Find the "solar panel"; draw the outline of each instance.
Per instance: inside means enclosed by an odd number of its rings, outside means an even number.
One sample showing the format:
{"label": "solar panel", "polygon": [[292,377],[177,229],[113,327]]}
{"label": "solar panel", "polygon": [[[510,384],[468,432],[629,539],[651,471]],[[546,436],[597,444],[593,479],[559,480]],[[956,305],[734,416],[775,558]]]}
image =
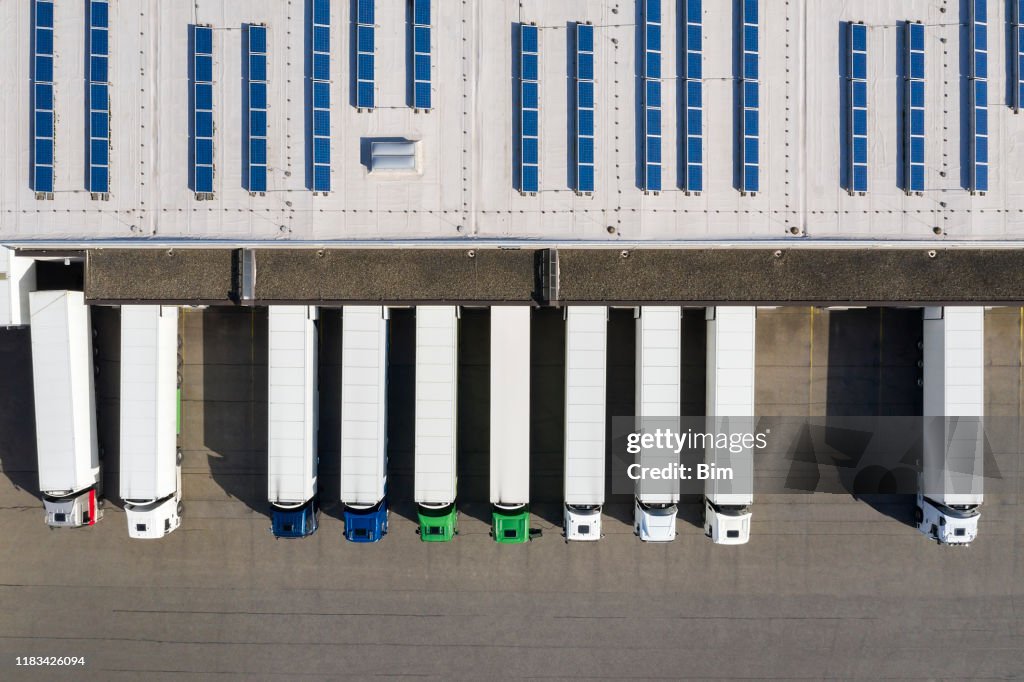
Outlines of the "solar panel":
{"label": "solar panel", "polygon": [[214,131],[212,102],[213,80],[213,29],[209,26],[192,25],[193,70],[192,85],[193,158],[192,180],[197,199],[212,198],[214,173],[213,154],[213,141]]}
{"label": "solar panel", "polygon": [[412,81],[413,101],[413,106],[416,111],[429,111],[432,107],[431,72],[431,13],[430,0],[413,0],[413,30],[412,34],[413,46],[413,77]]}
{"label": "solar panel", "polygon": [[923,23],[907,22],[906,27],[906,62],[905,129],[905,193],[923,194],[925,182],[925,33]]}
{"label": "solar panel", "polygon": [[703,27],[702,0],[686,0],[684,41],[684,82],[683,86],[684,102],[684,155],[685,153],[683,188],[687,193],[699,194],[703,189]]}
{"label": "solar panel", "polygon": [[1019,113],[1024,104],[1024,0],[1013,0],[1013,24],[1012,28],[1015,57],[1012,68],[1014,83],[1013,96],[1014,112]]}
{"label": "solar panel", "polygon": [[594,29],[592,24],[576,23],[576,95],[575,99],[576,111],[576,148],[575,153],[576,193],[589,194],[595,191],[595,141],[594,118],[595,105],[594,98]]}
{"label": "solar panel", "polygon": [[864,24],[850,22],[848,26],[848,143],[848,190],[850,194],[865,194],[868,190],[868,118],[867,77],[867,29]]}
{"label": "solar panel", "polygon": [[88,105],[89,110],[86,158],[88,163],[87,187],[93,198],[106,198],[109,193],[109,158],[110,136],[109,83],[109,51],[108,0],[90,0],[89,20]]}
{"label": "solar panel", "polygon": [[643,113],[641,121],[643,132],[643,167],[642,190],[657,193],[662,190],[662,116],[661,49],[662,27],[661,0],[644,0],[643,11],[643,74],[642,78],[643,94]]}
{"label": "solar panel", "polygon": [[754,194],[759,191],[759,32],[758,0],[742,0],[741,33],[741,100],[740,105],[741,113],[740,124],[741,138],[740,161],[741,166],[740,179],[740,189],[742,194]]}
{"label": "solar panel", "polygon": [[989,169],[988,92],[988,25],[987,18],[988,0],[969,0],[970,18],[969,32],[970,40],[970,80],[971,128],[969,182],[971,192],[983,194],[988,191]]}
{"label": "solar panel", "polygon": [[311,140],[312,160],[311,188],[314,193],[329,192],[331,188],[330,162],[330,0],[313,0],[312,23],[310,98],[312,107],[309,116],[309,128]]}
{"label": "solar panel", "polygon": [[53,5],[52,0],[35,0],[33,4],[34,20],[32,42],[33,58],[30,96],[33,110],[31,135],[32,141],[31,186],[38,199],[51,199],[54,191],[54,152],[55,136],[54,125],[53,68],[54,52]]}
{"label": "solar panel", "polygon": [[535,194],[539,187],[539,35],[537,25],[523,24],[520,27],[520,161],[520,192],[524,194]]}
{"label": "solar panel", "polygon": [[268,168],[267,157],[267,95],[268,91],[267,72],[267,29],[265,25],[250,24],[246,26],[247,32],[247,90],[248,98],[246,109],[247,119],[245,149],[247,190],[252,194],[266,192]]}
{"label": "solar panel", "polygon": [[375,26],[374,19],[375,7],[374,0],[358,0],[356,18],[356,105],[358,109],[372,110],[375,105]]}

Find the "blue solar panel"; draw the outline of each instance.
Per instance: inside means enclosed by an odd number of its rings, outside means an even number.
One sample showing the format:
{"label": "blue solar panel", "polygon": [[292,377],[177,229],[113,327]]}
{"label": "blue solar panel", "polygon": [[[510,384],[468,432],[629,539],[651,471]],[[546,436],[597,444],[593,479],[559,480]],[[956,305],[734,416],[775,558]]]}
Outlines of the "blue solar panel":
{"label": "blue solar panel", "polygon": [[683,175],[683,189],[689,193],[701,193],[703,188],[703,19],[700,0],[687,0],[684,15],[686,23],[684,34],[685,38],[684,50],[685,58],[685,81],[683,89],[684,99],[684,153],[685,163]]}
{"label": "blue solar panel", "polygon": [[375,43],[374,0],[358,0],[356,22],[356,106],[360,109],[373,109],[375,105]]}
{"label": "blue solar panel", "polygon": [[848,174],[847,187],[850,194],[865,194],[868,190],[868,146],[867,57],[867,27],[862,23],[850,22],[848,26],[848,93],[847,170]]}
{"label": "blue solar panel", "polygon": [[[319,27],[329,28],[330,24],[330,0],[313,0],[311,21],[314,28]],[[326,44],[324,47],[324,51],[326,51]]]}
{"label": "blue solar panel", "polygon": [[431,68],[432,55],[431,50],[431,27],[430,20],[431,16],[430,5],[431,0],[413,0],[413,51],[414,71],[412,83],[413,99],[413,107],[417,110],[428,110],[432,109]]}
{"label": "blue solar panel", "polygon": [[312,102],[314,110],[325,109],[329,110],[330,104],[330,93],[329,82],[314,81],[312,85]]}
{"label": "blue solar panel", "polygon": [[575,137],[576,143],[575,168],[576,172],[575,192],[587,194],[595,191],[594,123],[594,28],[591,24],[576,23],[576,133]]}
{"label": "blue solar panel", "polygon": [[249,71],[247,81],[248,99],[246,103],[249,119],[247,147],[246,188],[250,193],[262,193],[267,191],[267,178],[268,174],[266,126],[257,124],[261,118],[265,122],[267,107],[267,29],[265,25],[248,24],[246,28],[248,38],[247,42]]}
{"label": "blue solar panel", "polygon": [[197,165],[204,166],[212,166],[213,162],[213,147],[211,139],[201,139],[197,141],[195,149],[195,156]]}
{"label": "blue solar panel", "polygon": [[642,16],[643,22],[642,33],[644,37],[643,54],[643,91],[644,95],[642,123],[644,140],[643,145],[644,156],[643,160],[642,189],[646,192],[660,192],[662,188],[661,159],[661,146],[662,142],[661,121],[662,90],[661,75],[662,17],[660,0],[644,0]]}
{"label": "blue solar panel", "polygon": [[908,66],[905,120],[905,192],[921,194],[924,190],[925,170],[925,81],[924,77],[925,43],[925,32],[923,24],[907,22],[906,27],[906,61]]}
{"label": "blue solar panel", "polygon": [[357,23],[360,24],[372,25],[375,21],[374,17],[375,9],[375,5],[374,0],[358,0],[357,13]]}
{"label": "blue solar panel", "polygon": [[521,24],[519,34],[520,86],[520,158],[519,189],[521,193],[536,193],[539,189],[539,103],[537,94],[539,90],[538,73],[539,51],[539,41],[538,28],[534,25]]}
{"label": "blue solar panel", "polygon": [[1012,78],[1015,84],[1013,91],[1013,104],[1015,113],[1019,113],[1024,104],[1024,24],[1024,0],[1014,0],[1013,7],[1012,28],[1015,57],[1011,66]]}
{"label": "blue solar panel", "polygon": [[43,28],[48,28],[52,29],[54,27],[53,18],[53,4],[52,0],[36,0],[35,5],[35,26]]}
{"label": "blue solar panel", "polygon": [[213,49],[213,32],[211,26],[191,26],[193,52],[192,56],[193,66],[192,98],[193,148],[192,189],[198,195],[209,195],[213,193],[213,180],[214,176],[213,153],[212,67]]}
{"label": "blue solar panel", "polygon": [[36,109],[40,109],[53,111],[53,85],[46,83],[38,83],[34,86],[35,100],[35,105]]}
{"label": "blue solar panel", "polygon": [[36,33],[36,54],[53,54],[53,29],[49,28],[37,28]]}
{"label": "blue solar panel", "polygon": [[35,24],[33,29],[32,44],[33,55],[30,94],[33,109],[31,134],[32,166],[30,173],[30,185],[37,195],[51,195],[54,190],[54,119],[53,54],[54,41],[53,32],[53,5],[51,0],[34,0],[33,5]]}
{"label": "blue solar panel", "polygon": [[53,82],[53,57],[46,55],[36,55],[35,60],[35,77],[38,82]]}
{"label": "blue solar panel", "polygon": [[969,179],[971,193],[984,193],[988,191],[989,164],[988,153],[988,123],[987,118],[988,96],[987,80],[988,76],[987,55],[988,37],[987,8],[988,0],[969,0],[969,15],[970,21],[969,34],[971,39],[970,52],[970,72],[973,85],[970,89],[971,119],[972,136],[969,147],[970,156]]}
{"label": "blue solar panel", "polygon": [[740,119],[742,143],[740,153],[740,191],[744,194],[754,194],[759,191],[759,86],[759,37],[758,0],[743,0],[741,22],[741,98],[740,107],[742,114]]}

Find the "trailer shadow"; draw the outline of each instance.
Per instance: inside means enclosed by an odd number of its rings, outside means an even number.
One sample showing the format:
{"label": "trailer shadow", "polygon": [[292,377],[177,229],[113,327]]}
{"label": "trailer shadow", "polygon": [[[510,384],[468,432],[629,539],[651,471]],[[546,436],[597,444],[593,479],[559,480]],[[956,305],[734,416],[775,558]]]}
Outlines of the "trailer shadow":
{"label": "trailer shadow", "polygon": [[0,391],[0,439],[0,469],[16,489],[24,490],[39,498],[34,406],[30,327],[0,328],[0,376],[4,377],[5,390]]}
{"label": "trailer shadow", "polygon": [[124,503],[120,496],[120,393],[121,321],[119,308],[92,306],[90,312],[93,335],[93,358],[95,370],[94,385],[97,437],[101,460],[101,474],[103,482],[103,498],[108,502],[123,508]]}
{"label": "trailer shadow", "polygon": [[390,311],[388,354],[387,405],[388,497],[391,511],[418,524],[417,506],[414,501],[415,401],[415,376],[416,342],[415,310],[395,308]]}
{"label": "trailer shadow", "polygon": [[490,310],[483,308],[462,308],[459,328],[457,434],[458,510],[465,516],[477,519],[489,525],[491,518],[489,481],[490,477],[489,449],[490,435]]}
{"label": "trailer shadow", "polygon": [[[184,351],[187,364],[198,354],[202,383],[202,398],[193,398],[187,384],[183,388],[183,450],[198,448],[205,451],[212,478],[229,497],[240,500],[255,512],[269,516],[267,497],[267,308],[210,308],[199,314],[189,314],[186,319]],[[201,416],[196,412],[201,403]]]}

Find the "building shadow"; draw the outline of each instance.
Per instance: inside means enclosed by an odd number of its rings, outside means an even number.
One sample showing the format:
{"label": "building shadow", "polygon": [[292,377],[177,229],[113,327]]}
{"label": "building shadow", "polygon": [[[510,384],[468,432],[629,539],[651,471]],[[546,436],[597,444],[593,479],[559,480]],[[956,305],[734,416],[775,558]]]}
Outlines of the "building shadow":
{"label": "building shadow", "polygon": [[838,483],[854,498],[862,500],[880,513],[913,526],[913,495],[906,491],[917,488],[911,464],[921,439],[912,437],[881,438],[887,428],[906,429],[914,420],[885,420],[890,417],[918,418],[922,413],[922,392],[919,385],[921,353],[922,319],[920,309],[869,308],[829,311],[829,322],[825,444],[836,455]]}
{"label": "building shadow", "polygon": [[[202,404],[202,445],[207,451],[211,476],[228,495],[241,501],[254,511],[269,516],[269,504],[267,500],[267,410],[268,316],[266,308],[242,308],[225,307],[208,309],[201,314],[202,374],[203,395]],[[186,337],[186,351],[193,346]]]}

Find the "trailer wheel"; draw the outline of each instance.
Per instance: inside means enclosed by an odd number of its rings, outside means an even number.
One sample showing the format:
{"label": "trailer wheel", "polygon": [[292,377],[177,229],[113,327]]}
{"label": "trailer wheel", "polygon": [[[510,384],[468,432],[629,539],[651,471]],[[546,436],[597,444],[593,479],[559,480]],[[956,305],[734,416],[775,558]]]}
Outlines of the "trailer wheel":
{"label": "trailer wheel", "polygon": [[176,512],[179,518],[183,516],[184,508],[183,502],[179,501],[177,504],[176,508]]}
{"label": "trailer wheel", "polygon": [[914,515],[915,523],[920,524],[923,520],[923,511],[921,507],[915,507]]}
{"label": "trailer wheel", "polygon": [[176,464],[181,465],[183,460],[183,453],[182,451],[179,447],[176,452]]}

